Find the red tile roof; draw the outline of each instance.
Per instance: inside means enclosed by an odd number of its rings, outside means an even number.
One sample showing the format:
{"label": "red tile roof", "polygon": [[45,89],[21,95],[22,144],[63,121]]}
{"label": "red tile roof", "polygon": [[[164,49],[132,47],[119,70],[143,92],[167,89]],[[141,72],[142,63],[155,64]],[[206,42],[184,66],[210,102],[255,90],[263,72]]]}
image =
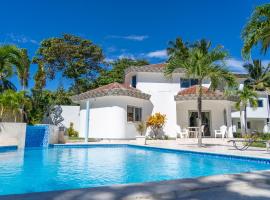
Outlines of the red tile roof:
{"label": "red tile roof", "polygon": [[124,84],[116,83],[117,82],[109,84],[108,84],[92,90],[90,90],[84,93],[82,93],[78,95],[72,96],[71,99],[75,102],[76,102],[87,99],[99,97],[108,96],[129,96],[137,98],[149,100],[150,99],[150,95],[142,92],[141,91],[137,89]]}
{"label": "red tile roof", "polygon": [[[199,86],[197,85],[193,85],[195,86],[192,86],[183,90],[178,93],[178,95],[190,95],[195,94],[193,95],[199,94]],[[202,93],[205,94],[213,94],[213,92],[208,89],[209,88],[203,87],[202,88]]]}
{"label": "red tile roof", "polygon": [[[202,87],[202,99],[205,100],[221,100],[236,101],[238,97],[234,96],[227,96],[223,94],[225,93],[218,91],[212,91],[205,87]],[[197,85],[190,87],[179,92],[175,97],[175,101],[180,101],[195,100],[197,99],[199,92],[199,86]]]}

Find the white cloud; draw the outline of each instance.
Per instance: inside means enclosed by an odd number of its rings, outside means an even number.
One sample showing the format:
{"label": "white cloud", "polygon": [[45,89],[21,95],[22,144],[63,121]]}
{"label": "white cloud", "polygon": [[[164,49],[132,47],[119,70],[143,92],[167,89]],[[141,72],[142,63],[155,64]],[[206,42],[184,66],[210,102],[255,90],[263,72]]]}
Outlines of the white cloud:
{"label": "white cloud", "polygon": [[112,62],[116,59],[110,58],[105,58],[105,60],[103,61],[110,63],[108,62]]}
{"label": "white cloud", "polygon": [[121,36],[115,35],[111,35],[106,38],[122,39],[137,41],[142,41],[150,37],[147,35],[133,35]]}
{"label": "white cloud", "polygon": [[126,58],[131,59],[136,59],[136,56],[130,53],[124,53],[120,55],[119,54],[118,59]]}
{"label": "white cloud", "polygon": [[165,50],[159,50],[151,52],[150,52],[146,54],[147,57],[152,58],[167,58],[167,51]]}
{"label": "white cloud", "polygon": [[8,35],[7,33],[7,40],[11,40],[9,41],[20,44],[21,43],[25,44],[26,43],[37,44],[38,46],[39,42],[35,40],[30,38],[23,35],[18,35],[13,33],[9,33]]}
{"label": "white cloud", "polygon": [[225,62],[228,67],[241,68],[242,68],[245,62],[241,60],[232,58],[225,60]]}
{"label": "white cloud", "polygon": [[269,63],[270,65],[270,60],[262,60],[262,65],[264,66],[268,66]]}

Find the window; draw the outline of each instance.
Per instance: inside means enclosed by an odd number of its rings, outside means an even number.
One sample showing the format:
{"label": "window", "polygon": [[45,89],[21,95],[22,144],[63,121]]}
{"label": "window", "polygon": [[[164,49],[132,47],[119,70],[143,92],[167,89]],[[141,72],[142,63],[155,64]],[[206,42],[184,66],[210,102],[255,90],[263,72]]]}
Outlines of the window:
{"label": "window", "polygon": [[191,79],[181,78],[180,80],[181,88],[186,88],[190,87],[194,85],[198,85],[198,79]]}
{"label": "window", "polygon": [[137,122],[142,120],[142,108],[135,107],[131,106],[127,106],[127,121],[130,122]]}
{"label": "window", "polygon": [[[257,106],[259,107],[263,107],[263,100],[257,100]],[[250,107],[254,107],[251,103],[250,106]]]}
{"label": "window", "polygon": [[[237,128],[240,129],[241,129],[241,123],[239,121],[237,124]],[[250,129],[251,125],[251,123],[249,122],[247,122],[247,129]]]}
{"label": "window", "polygon": [[263,107],[263,100],[259,100],[257,101],[258,103],[258,107]]}
{"label": "window", "polygon": [[135,76],[132,76],[131,86],[135,88],[136,88],[137,80],[136,74]]}
{"label": "window", "polygon": [[247,122],[247,129],[250,129],[251,125],[251,123],[249,122]]}
{"label": "window", "polygon": [[237,124],[237,128],[240,129],[241,129],[241,123],[239,121]]}

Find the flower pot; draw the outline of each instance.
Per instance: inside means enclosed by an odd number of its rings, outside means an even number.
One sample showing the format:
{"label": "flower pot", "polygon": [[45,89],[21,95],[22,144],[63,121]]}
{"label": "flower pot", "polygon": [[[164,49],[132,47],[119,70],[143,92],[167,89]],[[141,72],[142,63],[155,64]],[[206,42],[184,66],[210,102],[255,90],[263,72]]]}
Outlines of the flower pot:
{"label": "flower pot", "polygon": [[136,136],[136,143],[140,145],[146,145],[146,137],[144,136]]}

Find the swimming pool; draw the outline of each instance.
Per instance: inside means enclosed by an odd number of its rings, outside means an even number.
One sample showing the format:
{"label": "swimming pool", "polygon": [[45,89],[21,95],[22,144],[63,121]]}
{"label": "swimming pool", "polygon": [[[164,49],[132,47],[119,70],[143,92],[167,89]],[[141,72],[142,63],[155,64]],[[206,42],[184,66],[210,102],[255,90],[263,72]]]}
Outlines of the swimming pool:
{"label": "swimming pool", "polygon": [[185,151],[179,151],[167,150],[156,148],[142,147],[131,145],[100,145],[76,146],[57,146],[52,148],[34,149],[27,149],[23,151],[18,151],[13,149],[0,152],[0,195],[11,194],[18,194],[34,192],[60,190],[83,188],[112,185],[118,184],[148,182],[205,176],[220,174],[227,174],[270,169],[270,161],[262,159],[244,158],[230,156],[214,155],[202,153],[193,153]]}

